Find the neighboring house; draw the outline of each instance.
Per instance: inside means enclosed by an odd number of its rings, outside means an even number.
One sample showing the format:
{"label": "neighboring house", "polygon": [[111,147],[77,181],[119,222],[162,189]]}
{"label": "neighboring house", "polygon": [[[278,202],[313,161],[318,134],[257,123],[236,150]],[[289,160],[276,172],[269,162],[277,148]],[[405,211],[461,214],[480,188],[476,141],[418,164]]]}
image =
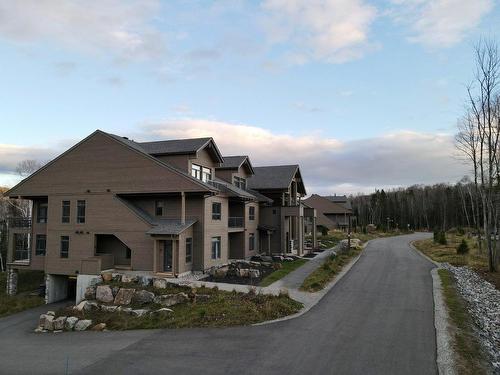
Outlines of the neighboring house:
{"label": "neighboring house", "polygon": [[325,227],[329,229],[338,229],[347,230],[352,223],[353,218],[351,205],[346,196],[320,196],[314,193],[312,196],[304,200],[305,204],[315,209],[316,209],[316,225]]}
{"label": "neighboring house", "polygon": [[[226,262],[231,258],[247,258],[264,250],[260,246],[261,216],[274,199],[248,188],[247,181],[252,181],[255,171],[247,157],[223,157],[212,138],[205,138],[151,142],[138,142],[97,130],[86,138],[5,193],[8,197],[32,200],[33,206],[32,219],[11,219],[9,223],[8,281],[10,290],[15,292],[16,270],[24,269],[43,270],[47,276],[47,301],[51,302],[67,297],[75,279],[82,280],[84,275],[97,275],[106,270],[136,271],[173,277],[194,271],[203,271]],[[277,243],[266,250],[277,254],[289,249]]]}

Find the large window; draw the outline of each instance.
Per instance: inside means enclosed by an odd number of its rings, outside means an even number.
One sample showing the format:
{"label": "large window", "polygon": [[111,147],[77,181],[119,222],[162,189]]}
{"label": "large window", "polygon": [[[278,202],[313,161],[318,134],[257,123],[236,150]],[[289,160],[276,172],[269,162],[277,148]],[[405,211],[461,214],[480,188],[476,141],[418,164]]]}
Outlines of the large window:
{"label": "large window", "polygon": [[254,233],[249,233],[249,251],[253,251],[255,248],[255,237]]}
{"label": "large window", "polygon": [[44,234],[37,234],[36,237],[36,242],[35,255],[45,256],[46,252],[46,235]]}
{"label": "large window", "polygon": [[255,220],[255,208],[254,206],[250,206],[249,209],[249,220]]}
{"label": "large window", "polygon": [[191,167],[191,173],[192,177],[196,178],[197,179],[201,180],[201,166],[194,164],[192,164]]}
{"label": "large window", "polygon": [[192,238],[186,238],[186,251],[185,262],[187,263],[191,263],[192,261],[192,257],[193,245]]}
{"label": "large window", "polygon": [[60,257],[63,258],[68,258],[69,254],[69,236],[61,236],[60,241]]}
{"label": "large window", "polygon": [[241,177],[235,176],[234,177],[234,185],[242,189],[246,189],[246,179]]}
{"label": "large window", "polygon": [[47,203],[39,203],[37,209],[37,223],[47,223],[47,219],[48,205]]}
{"label": "large window", "polygon": [[70,221],[70,201],[62,201],[62,210],[61,219],[62,223],[69,223]]}
{"label": "large window", "polygon": [[14,233],[14,260],[29,260],[29,234],[27,233]]}
{"label": "large window", "polygon": [[165,205],[164,201],[160,200],[156,200],[155,203],[155,212],[156,216],[163,216],[164,214]]}
{"label": "large window", "polygon": [[202,179],[204,182],[211,181],[212,179],[211,169],[210,168],[202,167]]}
{"label": "large window", "polygon": [[77,203],[77,220],[76,222],[80,224],[85,223],[86,207],[86,201],[84,200],[78,200]]}
{"label": "large window", "polygon": [[221,237],[219,236],[217,237],[212,237],[211,244],[212,254],[212,259],[220,259],[221,257]]}
{"label": "large window", "polygon": [[217,202],[213,202],[212,205],[212,219],[215,220],[221,220],[221,203]]}

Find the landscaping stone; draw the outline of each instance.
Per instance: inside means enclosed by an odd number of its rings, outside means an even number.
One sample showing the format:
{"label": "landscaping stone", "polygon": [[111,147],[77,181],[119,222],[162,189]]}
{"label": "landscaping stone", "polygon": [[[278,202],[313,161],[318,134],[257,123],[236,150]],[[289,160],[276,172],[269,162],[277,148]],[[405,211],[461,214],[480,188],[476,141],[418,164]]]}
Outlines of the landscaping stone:
{"label": "landscaping stone", "polygon": [[111,282],[113,279],[113,274],[109,272],[106,272],[101,275],[104,282]]}
{"label": "landscaping stone", "polygon": [[67,317],[66,316],[62,316],[57,318],[53,321],[53,326],[54,330],[63,330],[64,328]]}
{"label": "landscaping stone", "polygon": [[249,272],[249,277],[253,278],[257,278],[260,277],[260,270],[256,269],[250,269]]}
{"label": "landscaping stone", "polygon": [[114,300],[114,304],[117,305],[129,305],[135,292],[135,289],[124,288],[120,288]]}
{"label": "landscaping stone", "polygon": [[101,311],[108,312],[115,312],[118,308],[118,306],[112,305],[101,305],[100,307]]}
{"label": "landscaping stone", "polygon": [[172,311],[174,310],[167,308],[161,308],[157,310],[151,312],[152,315],[168,315],[174,312]]}
{"label": "landscaping stone", "polygon": [[102,330],[106,329],[106,323],[99,323],[95,325],[91,328],[91,331],[104,331]]}
{"label": "landscaping stone", "polygon": [[247,269],[240,269],[239,268],[237,276],[238,275],[240,277],[245,278],[249,277],[249,271],[251,270]]}
{"label": "landscaping stone", "polygon": [[74,329],[76,331],[83,331],[85,330],[92,325],[92,320],[80,320],[75,324]]}
{"label": "landscaping stone", "polygon": [[138,279],[138,283],[142,286],[151,286],[153,281],[153,278],[149,276],[139,276]]}
{"label": "landscaping stone", "polygon": [[264,255],[262,256],[261,257],[262,261],[265,262],[272,262],[273,260],[274,259],[270,256],[266,256]]}
{"label": "landscaping stone", "polygon": [[85,306],[86,306],[87,302],[85,299],[84,301],[82,301],[77,305],[72,308],[75,310],[80,311],[84,310]]}
{"label": "landscaping stone", "polygon": [[44,331],[43,327],[40,326],[38,327],[33,331],[36,333],[42,333]]}
{"label": "landscaping stone", "polygon": [[53,311],[48,311],[46,314],[48,315],[55,316],[55,312]]}
{"label": "landscaping stone", "polygon": [[135,317],[140,317],[146,315],[149,311],[149,309],[136,309],[131,311],[132,315],[137,316]]}
{"label": "landscaping stone", "polygon": [[121,282],[124,283],[130,283],[138,281],[136,276],[126,275],[128,274],[123,274],[121,278]]}
{"label": "landscaping stone", "polygon": [[130,314],[132,310],[132,309],[128,307],[124,307],[120,306],[115,310],[118,312],[122,312]]}
{"label": "landscaping stone", "polygon": [[78,321],[78,318],[76,317],[68,317],[65,322],[64,329],[70,331],[74,329],[75,325]]}
{"label": "landscaping stone", "polygon": [[292,257],[287,256],[287,257],[284,258],[284,261],[288,262],[296,260]]}
{"label": "landscaping stone", "polygon": [[154,300],[155,294],[151,292],[144,290],[136,290],[132,298],[132,302],[139,304],[145,304],[150,303]]}
{"label": "landscaping stone", "polygon": [[277,256],[272,256],[272,261],[277,262],[282,262],[284,259],[284,257],[279,255]]}
{"label": "landscaping stone", "polygon": [[54,322],[54,316],[45,314],[45,318],[43,328],[49,331],[53,331],[54,327],[53,320]]}
{"label": "landscaping stone", "polygon": [[214,274],[215,277],[222,278],[226,276],[229,270],[229,267],[222,267],[215,269]]}
{"label": "landscaping stone", "polygon": [[88,300],[92,300],[96,299],[96,287],[94,286],[88,286],[85,291],[84,298]]}
{"label": "landscaping stone", "polygon": [[101,302],[108,303],[113,302],[114,299],[111,287],[107,285],[99,285],[96,290],[96,299]]}
{"label": "landscaping stone", "polygon": [[122,280],[122,274],[118,273],[112,273],[112,280],[117,282],[121,282]]}
{"label": "landscaping stone", "polygon": [[182,293],[175,294],[159,295],[154,298],[154,302],[163,306],[170,307],[168,306],[173,306],[177,304],[186,302],[190,299],[186,293],[180,292]]}
{"label": "landscaping stone", "polygon": [[111,288],[112,290],[113,295],[115,298],[117,294],[120,288],[121,287],[115,286]]}
{"label": "landscaping stone", "polygon": [[163,289],[167,288],[167,281],[164,279],[157,278],[153,279],[153,287],[159,289]]}
{"label": "landscaping stone", "polygon": [[45,314],[41,314],[39,318],[39,321],[38,325],[39,327],[43,327],[45,326],[45,322],[47,318],[50,315]]}
{"label": "landscaping stone", "polygon": [[206,302],[211,299],[211,295],[205,294],[196,294],[194,298],[196,302]]}
{"label": "landscaping stone", "polygon": [[93,301],[85,301],[87,302],[84,306],[84,310],[86,311],[99,310],[99,304],[97,302]]}

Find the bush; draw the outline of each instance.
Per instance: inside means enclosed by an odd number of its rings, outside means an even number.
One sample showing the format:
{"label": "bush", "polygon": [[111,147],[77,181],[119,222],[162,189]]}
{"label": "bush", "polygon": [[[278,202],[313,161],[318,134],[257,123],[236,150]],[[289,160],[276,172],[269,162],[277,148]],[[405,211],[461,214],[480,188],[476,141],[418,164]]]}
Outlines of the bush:
{"label": "bush", "polygon": [[469,248],[467,242],[463,238],[462,241],[457,248],[457,254],[467,254],[469,250]]}
{"label": "bush", "polygon": [[327,236],[328,234],[328,228],[324,226],[320,225],[322,226],[319,226],[319,229],[322,235],[323,236]]}
{"label": "bush", "polygon": [[439,235],[440,233],[436,228],[433,232],[433,239],[434,243],[438,243],[439,241]]}
{"label": "bush", "polygon": [[440,231],[442,232],[439,232],[438,241],[438,243],[442,245],[446,245],[447,243],[446,235],[444,231]]}

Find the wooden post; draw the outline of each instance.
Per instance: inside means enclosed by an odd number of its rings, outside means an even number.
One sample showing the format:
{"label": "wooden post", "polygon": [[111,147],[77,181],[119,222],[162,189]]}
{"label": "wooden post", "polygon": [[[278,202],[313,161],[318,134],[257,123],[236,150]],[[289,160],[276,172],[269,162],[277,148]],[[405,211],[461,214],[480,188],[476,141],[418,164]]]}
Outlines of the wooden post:
{"label": "wooden post", "polygon": [[156,239],[154,239],[153,256],[153,273],[155,273],[157,272],[158,258],[158,240]]}
{"label": "wooden post", "polygon": [[181,224],[185,224],[185,193],[183,192],[181,192]]}

